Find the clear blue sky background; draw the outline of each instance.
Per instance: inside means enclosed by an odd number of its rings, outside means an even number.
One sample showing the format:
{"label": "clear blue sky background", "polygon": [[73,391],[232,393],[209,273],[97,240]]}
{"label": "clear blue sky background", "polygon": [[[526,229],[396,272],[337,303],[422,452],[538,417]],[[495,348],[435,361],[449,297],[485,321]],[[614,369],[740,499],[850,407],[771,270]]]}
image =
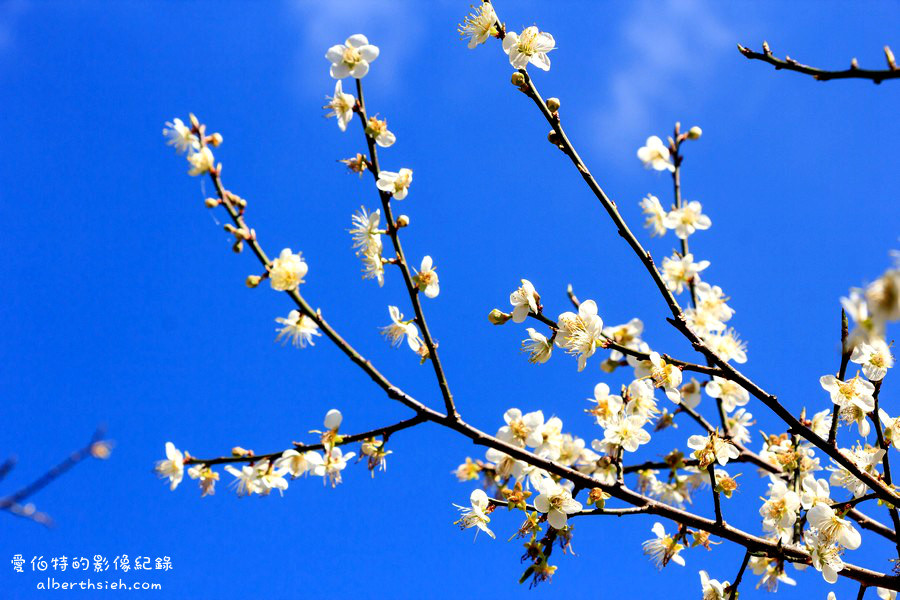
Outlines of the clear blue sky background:
{"label": "clear blue sky background", "polygon": [[[249,217],[270,253],[286,246],[302,250],[311,267],[304,293],[359,349],[413,395],[440,407],[430,371],[377,335],[391,303],[410,313],[399,278],[391,272],[384,289],[362,280],[346,234],[351,210],[378,202],[370,182],[345,173],[336,161],[362,149],[357,127],[342,135],[319,108],[333,87],[323,55],[328,46],[361,31],[383,50],[365,81],[370,109],[386,117],[399,142],[381,156],[386,168],[413,167],[416,181],[401,208],[413,221],[403,237],[410,257],[434,256],[441,277],[442,295],[425,305],[462,413],[477,426],[495,430],[509,406],[558,414],[572,431],[590,440],[601,432],[582,413],[595,382],[621,380],[601,374],[596,359],[580,375],[566,356],[532,368],[518,351],[521,327],[492,328],[485,317],[525,276],[536,284],[551,315],[567,308],[564,289],[570,281],[581,298],[595,298],[609,324],[641,317],[653,348],[689,357],[688,349],[664,323],[661,300],[570,164],[545,141],[547,127],[531,103],[509,85],[510,66],[497,43],[469,52],[454,31],[467,2],[121,3],[0,1],[0,237],[2,422],[0,448],[22,460],[2,489],[13,490],[84,442],[97,423],[106,422],[117,447],[108,463],[87,462],[33,499],[59,522],[54,530],[0,514],[0,584],[6,597],[35,598],[36,575],[12,575],[11,555],[171,556],[175,570],[151,577],[165,586],[159,597],[280,598],[375,593],[389,597],[541,597],[698,596],[700,567],[720,579],[733,579],[741,556],[734,548],[689,551],[686,568],[671,566],[659,575],[640,553],[653,519],[578,522],[574,557],[556,557],[560,569],[553,584],[530,592],[518,585],[520,545],[506,542],[519,522],[498,511],[496,541],[455,530],[452,502],[463,503],[471,490],[449,474],[463,458],[483,451],[434,426],[395,436],[387,474],[373,478],[358,464],[335,491],[312,479],[293,482],[285,497],[238,499],[224,488],[202,500],[191,481],[172,494],[150,471],[168,439],[200,456],[225,453],[235,444],[269,452],[309,438],[327,409],[340,406],[349,432],[407,417],[327,342],[302,352],[274,344],[274,319],[290,310],[285,298],[266,289],[247,291],[242,281],[260,268],[248,255],[235,256],[216,216],[203,207],[204,190],[159,136],[164,121],[193,111],[226,139],[218,153],[228,187],[250,200]],[[738,313],[732,322],[749,342],[748,372],[795,410],[829,406],[817,378],[838,368],[839,296],[881,274],[898,242],[897,111],[900,83],[819,82],[742,59],[734,44],[770,42],[776,52],[827,67],[883,65],[882,44],[900,49],[900,5],[888,2],[706,3],[702,2],[550,3],[505,1],[497,9],[512,28],[536,23],[558,40],[550,73],[535,73],[542,92],[562,98],[564,123],[597,178],[639,230],[638,200],[650,191],[668,202],[669,178],[644,170],[633,154],[649,134],[667,134],[675,121],[704,127],[703,140],[686,148],[684,196],[702,201],[715,225],[691,239],[697,257],[712,260],[707,279],[724,287]],[[727,519],[758,532],[759,479],[748,471],[738,498],[726,503]],[[794,573],[804,586],[779,592],[786,597],[824,597],[827,590],[818,572]],[[890,547],[868,540],[851,560],[884,571]],[[638,457],[663,454],[694,431],[687,423]],[[897,387],[888,376],[883,397],[889,412],[899,413]],[[759,429],[776,430],[763,407],[753,403]],[[648,243],[658,257],[670,251],[674,237]],[[854,597],[856,587],[841,582],[838,598]],[[758,598],[752,575],[741,596]],[[694,509],[710,513],[706,497]]]}

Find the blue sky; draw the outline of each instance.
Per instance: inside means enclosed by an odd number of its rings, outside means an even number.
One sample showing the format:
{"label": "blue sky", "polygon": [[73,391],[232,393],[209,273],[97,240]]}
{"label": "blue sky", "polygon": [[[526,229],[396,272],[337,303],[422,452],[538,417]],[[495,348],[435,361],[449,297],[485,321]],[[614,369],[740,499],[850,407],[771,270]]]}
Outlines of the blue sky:
{"label": "blue sky", "polygon": [[[55,3],[0,1],[0,205],[3,300],[0,382],[5,393],[0,448],[21,458],[1,490],[13,490],[84,442],[98,423],[106,423],[117,445],[108,463],[88,462],[33,498],[59,522],[52,531],[10,516],[0,519],[0,555],[170,556],[175,569],[147,578],[163,584],[162,597],[290,597],[386,590],[390,597],[531,596],[697,595],[700,567],[720,579],[733,579],[741,554],[732,548],[687,552],[687,567],[656,572],[639,550],[653,523],[648,517],[577,523],[574,557],[558,557],[555,582],[532,591],[518,585],[520,545],[506,542],[519,523],[498,512],[496,542],[455,530],[453,502],[464,503],[471,489],[449,474],[467,455],[482,457],[481,450],[432,425],[395,436],[388,471],[374,479],[358,464],[335,491],[312,479],[295,481],[284,497],[238,499],[224,487],[202,500],[190,481],[173,494],[150,472],[168,439],[198,455],[218,455],[239,444],[266,453],[309,438],[328,408],[340,407],[347,431],[363,430],[407,416],[324,341],[302,352],[273,343],[275,319],[290,310],[283,296],[242,284],[259,266],[246,255],[234,256],[218,215],[202,207],[206,192],[159,136],[164,121],[193,111],[225,138],[218,152],[227,186],[250,201],[249,218],[270,254],[286,246],[302,250],[311,267],[304,293],[366,356],[415,397],[441,407],[432,376],[405,352],[390,349],[378,333],[391,303],[410,313],[398,276],[381,288],[361,279],[346,231],[352,210],[378,202],[372,188],[334,162],[362,149],[357,128],[342,135],[319,109],[333,89],[323,51],[353,33],[364,32],[383,50],[365,81],[369,109],[387,118],[399,142],[381,157],[386,168],[413,167],[416,183],[400,209],[412,218],[403,242],[413,262],[430,253],[438,266],[443,292],[425,307],[460,409],[469,422],[495,430],[509,406],[559,415],[572,432],[589,439],[601,433],[582,413],[597,381],[619,384],[592,363],[582,374],[562,355],[540,367],[529,366],[518,350],[522,328],[489,326],[485,317],[525,277],[536,283],[550,315],[566,310],[565,285],[596,301],[609,324],[641,317],[652,347],[688,358],[690,350],[665,323],[662,301],[567,160],[544,141],[547,127],[532,105],[508,84],[511,70],[497,43],[470,52],[455,36],[466,2],[205,3],[201,2]],[[734,45],[770,42],[775,52],[826,67],[881,64],[884,43],[900,49],[900,13],[895,3],[499,2],[497,10],[512,29],[535,23],[556,36],[552,70],[534,75],[542,93],[562,99],[564,122],[586,162],[637,230],[638,200],[650,192],[668,201],[669,179],[643,169],[633,154],[649,134],[667,135],[675,121],[704,127],[703,140],[688,145],[683,177],[685,198],[701,200],[714,226],[691,239],[695,255],[713,262],[706,279],[725,288],[737,312],[733,323],[750,345],[746,371],[795,410],[829,405],[817,378],[838,368],[839,296],[881,274],[898,243],[897,84],[819,82],[742,59]],[[727,519],[754,532],[761,482],[748,470],[740,496],[725,505]],[[1,568],[0,581],[9,597],[32,598],[38,577]],[[779,592],[785,597],[824,597],[827,589],[817,572],[796,573],[803,586]],[[867,539],[852,561],[885,571],[889,547]],[[693,432],[686,423],[637,457],[660,456]],[[776,430],[764,407],[751,402],[758,429]],[[658,257],[670,252],[673,237],[647,243]],[[882,402],[890,408],[899,396],[888,376]],[[837,598],[853,597],[856,587],[841,583]],[[741,597],[759,597],[750,576]]]}

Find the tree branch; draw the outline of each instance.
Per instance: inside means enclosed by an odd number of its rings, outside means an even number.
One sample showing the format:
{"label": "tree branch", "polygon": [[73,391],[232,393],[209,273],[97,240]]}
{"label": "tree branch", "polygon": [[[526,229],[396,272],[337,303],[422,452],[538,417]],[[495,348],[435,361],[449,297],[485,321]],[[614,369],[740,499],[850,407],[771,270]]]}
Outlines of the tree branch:
{"label": "tree branch", "polygon": [[782,60],[773,55],[767,42],[763,42],[763,52],[756,52],[738,44],[738,50],[748,59],[762,61],[774,66],[776,70],[789,70],[812,76],[815,80],[824,81],[839,79],[867,79],[878,85],[885,80],[900,78],[900,70],[897,66],[892,52],[888,46],[884,47],[886,61],[889,69],[881,70],[859,69],[855,57],[851,62],[850,69],[829,71],[802,64],[787,56]]}

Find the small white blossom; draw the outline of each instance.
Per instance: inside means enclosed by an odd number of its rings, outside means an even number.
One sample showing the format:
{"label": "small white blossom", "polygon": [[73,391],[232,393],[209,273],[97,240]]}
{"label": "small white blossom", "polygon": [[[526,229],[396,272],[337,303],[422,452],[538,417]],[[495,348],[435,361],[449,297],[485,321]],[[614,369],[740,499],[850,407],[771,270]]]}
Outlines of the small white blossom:
{"label": "small white blossom", "polygon": [[542,432],[544,424],[544,415],[540,410],[524,414],[517,408],[511,408],[504,413],[505,426],[498,431],[497,437],[503,441],[521,447],[529,447],[536,448],[544,442]]}
{"label": "small white blossom", "polygon": [[547,362],[551,357],[553,346],[545,335],[538,332],[533,328],[526,328],[529,338],[522,341],[522,351],[528,353],[528,358],[529,362],[538,364]]}
{"label": "small white blossom", "polygon": [[893,367],[894,360],[889,347],[884,340],[877,338],[873,338],[870,343],[861,342],[853,349],[850,360],[855,363],[860,364],[865,375],[870,381],[879,381],[884,378],[889,368]]}
{"label": "small white blossom", "polygon": [[684,287],[692,282],[695,283],[700,282],[699,273],[705,269],[710,265],[710,261],[704,260],[694,263],[693,260],[693,255],[689,253],[683,257],[666,257],[663,259],[662,276],[669,290],[677,294],[683,293]]}
{"label": "small white blossom", "polygon": [[513,307],[512,316],[513,323],[521,323],[525,321],[529,313],[538,314],[538,308],[539,296],[529,280],[521,279],[521,286],[510,295],[510,302]]}
{"label": "small white blossom", "polygon": [[751,438],[749,427],[754,423],[752,414],[748,412],[744,408],[740,408],[731,415],[726,417],[726,421],[732,438],[736,443],[747,444]]}
{"label": "small white blossom", "polygon": [[704,469],[712,463],[717,462],[721,466],[725,466],[730,459],[736,459],[740,457],[740,452],[732,442],[721,437],[714,433],[707,435],[694,435],[690,436],[687,443],[688,447],[694,450],[693,455],[700,463],[700,468]]}
{"label": "small white blossom", "polygon": [[680,208],[674,209],[667,214],[665,218],[665,227],[675,230],[675,235],[682,240],[686,239],[696,231],[708,229],[711,225],[711,219],[706,215],[702,214],[702,207],[700,202],[696,201],[689,201]]}
{"label": "small white blossom", "polygon": [[658,171],[667,170],[673,172],[675,168],[670,158],[670,152],[661,139],[657,136],[651,136],[647,138],[646,145],[638,149],[637,156],[643,163],[646,168],[652,168]]}
{"label": "small white blossom", "polygon": [[701,582],[702,595],[702,600],[723,600],[727,599],[726,592],[730,585],[728,581],[722,583],[714,579],[710,579],[706,571],[700,569],[699,573]]}
{"label": "small white blossom", "polygon": [[178,153],[191,152],[199,150],[200,144],[196,135],[179,118],[174,118],[172,122],[166,122],[166,128],[163,129],[163,135],[168,138],[167,144],[173,146]]}
{"label": "small white blossom", "polygon": [[206,145],[194,153],[189,154],[187,158],[191,166],[188,174],[192,176],[196,176],[204,174],[213,169],[215,160],[211,151]]}
{"label": "small white blossom", "polygon": [[497,33],[495,25],[498,20],[491,2],[483,2],[476,8],[473,7],[473,11],[465,17],[463,21],[459,26],[458,30],[462,39],[468,38],[467,48],[473,49],[478,45],[483,44],[488,38]]}
{"label": "small white blossom", "polygon": [[407,196],[412,180],[412,170],[403,167],[399,172],[384,171],[380,171],[376,186],[381,191],[392,194],[393,198],[397,200],[402,200]]}
{"label": "small white blossom", "polygon": [[711,285],[705,282],[698,282],[694,285],[698,303],[697,309],[710,313],[716,319],[724,323],[731,319],[735,311],[725,303],[730,299],[725,297],[722,289],[718,286]]}
{"label": "small white blossom", "polygon": [[414,285],[428,298],[434,298],[438,296],[440,289],[438,276],[433,266],[432,258],[427,255],[422,259],[419,271],[412,277]]}
{"label": "small white blossom", "polygon": [[648,555],[660,570],[670,562],[683,566],[685,565],[684,558],[679,555],[680,551],[685,547],[680,543],[676,542],[674,538],[666,534],[665,530],[662,524],[658,522],[652,526],[652,532],[656,535],[656,539],[651,539],[643,542],[642,546],[644,554]]}
{"label": "small white blossom", "polygon": [[360,255],[363,265],[363,279],[375,279],[378,283],[379,287],[382,287],[384,283],[384,261],[382,257],[380,248],[370,247]]}
{"label": "small white blossom", "polygon": [[357,79],[363,78],[368,72],[370,63],[374,61],[379,55],[379,48],[368,43],[368,39],[363,34],[356,34],[347,39],[344,44],[335,45],[329,48],[324,57],[332,63],[330,73],[334,79],[343,79],[349,75]]}
{"label": "small white blossom", "polygon": [[373,116],[369,118],[366,124],[365,133],[376,142],[378,146],[385,148],[391,147],[396,141],[396,137],[392,132],[388,130],[386,120],[380,120]]}
{"label": "small white blossom", "polygon": [[308,271],[308,265],[303,259],[301,253],[294,254],[289,248],[285,248],[281,252],[278,258],[273,260],[269,269],[269,277],[271,288],[278,291],[288,291],[295,290],[302,283],[304,283],[304,277]]}
{"label": "small white blossom", "polygon": [[329,101],[323,108],[331,110],[325,117],[336,117],[338,126],[341,131],[346,131],[347,126],[353,116],[354,110],[356,103],[356,99],[352,94],[344,93],[342,87],[342,81],[338,80],[335,85],[334,96],[328,97]]}
{"label": "small white blossom", "polygon": [[746,405],[749,401],[749,393],[737,383],[714,375],[712,379],[706,386],[706,391],[709,396],[720,400],[725,411],[730,413],[737,407]]}
{"label": "small white blossom", "polygon": [[389,306],[389,312],[392,322],[390,325],[382,328],[382,332],[389,340],[392,346],[398,347],[405,338],[410,348],[414,351],[418,351],[421,344],[417,327],[411,320],[403,320],[403,316],[396,306]]}
{"label": "small white blossom", "polygon": [[602,319],[598,316],[596,303],[592,300],[586,300],[579,305],[578,314],[567,312],[561,314],[558,319],[558,332],[556,338],[556,344],[565,349],[570,354],[578,356],[578,371],[584,370],[587,359],[594,354],[597,345],[602,342],[602,334],[603,324]]}
{"label": "small white blossom", "polygon": [[314,345],[313,336],[320,336],[321,334],[318,330],[318,325],[309,317],[301,314],[298,310],[291,310],[287,318],[278,317],[274,320],[281,325],[276,341],[283,340],[284,344],[290,339],[294,347],[304,348],[308,345]]}
{"label": "small white blossom", "polygon": [[340,447],[335,447],[325,454],[322,465],[315,465],[312,470],[313,474],[323,477],[323,484],[330,482],[333,488],[342,482],[341,473],[346,467],[349,460],[355,456],[354,451],[344,454]]}
{"label": "small white blossom", "polygon": [[807,532],[804,536],[808,549],[812,558],[814,568],[821,572],[825,581],[832,584],[837,581],[837,573],[844,568],[844,564],[840,556],[840,549],[829,541],[821,536],[815,535],[811,532]]}
{"label": "small white blossom", "polygon": [[682,381],[682,372],[674,365],[665,362],[657,352],[651,352],[649,356],[651,365],[650,374],[656,386],[662,388],[669,399],[676,403],[680,403],[681,395],[678,389]]}
{"label": "small white blossom", "polygon": [[513,32],[508,32],[502,42],[503,49],[509,56],[510,63],[515,69],[524,70],[529,62],[538,68],[545,71],[550,71],[550,61],[546,54],[555,48],[555,39],[548,33],[539,31],[537,27],[531,26],[524,29],[520,35]]}
{"label": "small white blossom", "polygon": [[861,535],[846,519],[839,517],[831,507],[823,503],[818,503],[808,510],[807,519],[810,526],[818,530],[819,535],[830,542],[835,542],[850,550],[856,550],[861,544]]}
{"label": "small white blossom", "polygon": [[627,452],[636,452],[639,446],[649,442],[651,438],[650,434],[643,429],[646,419],[640,415],[627,416],[622,417],[608,424],[604,431],[605,435],[604,442],[617,445]]}
{"label": "small white blossom", "polygon": [[830,497],[830,487],[827,480],[823,479],[817,479],[811,475],[807,475],[801,482],[801,490],[800,494],[801,504],[803,508],[808,510],[818,503],[829,504],[833,503]]}
{"label": "small white blossom", "polygon": [[734,329],[729,329],[722,332],[712,332],[702,338],[706,346],[722,359],[726,361],[733,361],[740,364],[746,363],[747,359],[746,350],[746,343],[741,341]]}
{"label": "small white blossom", "polygon": [[489,500],[485,492],[480,489],[475,489],[470,496],[470,507],[463,507],[455,504],[462,514],[461,518],[453,524],[459,524],[461,529],[476,527],[480,530],[483,531],[493,539],[495,535],[486,525],[491,521],[485,512],[489,505]]}
{"label": "small white blossom", "polygon": [[617,420],[621,417],[624,406],[622,397],[618,395],[611,395],[609,386],[605,383],[601,382],[595,385],[594,390],[594,398],[589,398],[588,401],[595,403],[595,407],[587,411],[596,417],[597,424],[604,427]]}
{"label": "small white blossom", "polygon": [[167,442],[165,445],[166,459],[156,462],[155,470],[161,479],[167,478],[169,480],[170,490],[174,490],[183,479],[184,469],[184,454],[175,447],[173,443]]}
{"label": "small white blossom", "polygon": [[567,516],[582,511],[582,504],[572,498],[571,493],[552,479],[548,477],[543,479],[538,487],[540,494],[534,499],[534,508],[540,512],[547,514],[549,524],[556,529],[564,529],[567,525]]}
{"label": "small white blossom", "polygon": [[884,437],[894,448],[900,450],[900,418],[897,417],[893,418],[889,417],[888,413],[883,409],[879,407],[879,417],[884,429]]}
{"label": "small white blossom", "polygon": [[856,376],[846,381],[841,381],[831,374],[820,377],[820,383],[823,389],[829,392],[832,402],[842,408],[854,405],[866,413],[873,411],[875,406],[874,395],[874,385]]}
{"label": "small white blossom", "polygon": [[281,457],[276,460],[275,465],[277,469],[286,469],[294,478],[302,476],[313,470],[315,466],[324,463],[321,455],[314,451],[307,451],[302,453],[294,449],[284,450]]}
{"label": "small white blossom", "polygon": [[645,217],[644,227],[650,230],[651,236],[661,236],[665,235],[667,228],[666,223],[667,213],[662,207],[658,198],[652,194],[648,194],[645,198],[640,201],[640,206]]}
{"label": "small white blossom", "polygon": [[380,255],[382,245],[380,223],[381,216],[380,209],[376,209],[374,212],[370,213],[362,206],[360,210],[352,215],[352,228],[348,230],[352,237],[353,243],[353,248],[357,250],[357,254],[361,254],[371,249],[376,249]]}

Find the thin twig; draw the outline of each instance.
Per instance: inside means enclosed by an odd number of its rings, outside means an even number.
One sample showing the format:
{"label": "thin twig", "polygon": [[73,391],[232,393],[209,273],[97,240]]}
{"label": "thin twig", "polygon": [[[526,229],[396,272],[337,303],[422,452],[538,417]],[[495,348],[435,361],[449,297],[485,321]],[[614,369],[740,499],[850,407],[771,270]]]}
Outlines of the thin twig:
{"label": "thin twig", "polygon": [[751,555],[749,549],[745,554],[737,575],[735,578],[734,582],[729,585],[727,589],[729,600],[734,600],[737,596],[738,588],[742,580],[745,571],[748,565]]}
{"label": "thin twig", "polygon": [[776,70],[789,70],[812,76],[815,80],[824,81],[839,79],[867,79],[878,85],[885,80],[900,78],[900,71],[894,61],[893,55],[888,46],[884,47],[885,53],[889,68],[884,70],[860,69],[856,63],[856,59],[852,59],[850,69],[829,71],[802,64],[787,56],[782,60],[773,55],[767,43],[763,42],[763,52],[756,52],[738,44],[738,50],[748,59],[762,61],[774,66]]}

